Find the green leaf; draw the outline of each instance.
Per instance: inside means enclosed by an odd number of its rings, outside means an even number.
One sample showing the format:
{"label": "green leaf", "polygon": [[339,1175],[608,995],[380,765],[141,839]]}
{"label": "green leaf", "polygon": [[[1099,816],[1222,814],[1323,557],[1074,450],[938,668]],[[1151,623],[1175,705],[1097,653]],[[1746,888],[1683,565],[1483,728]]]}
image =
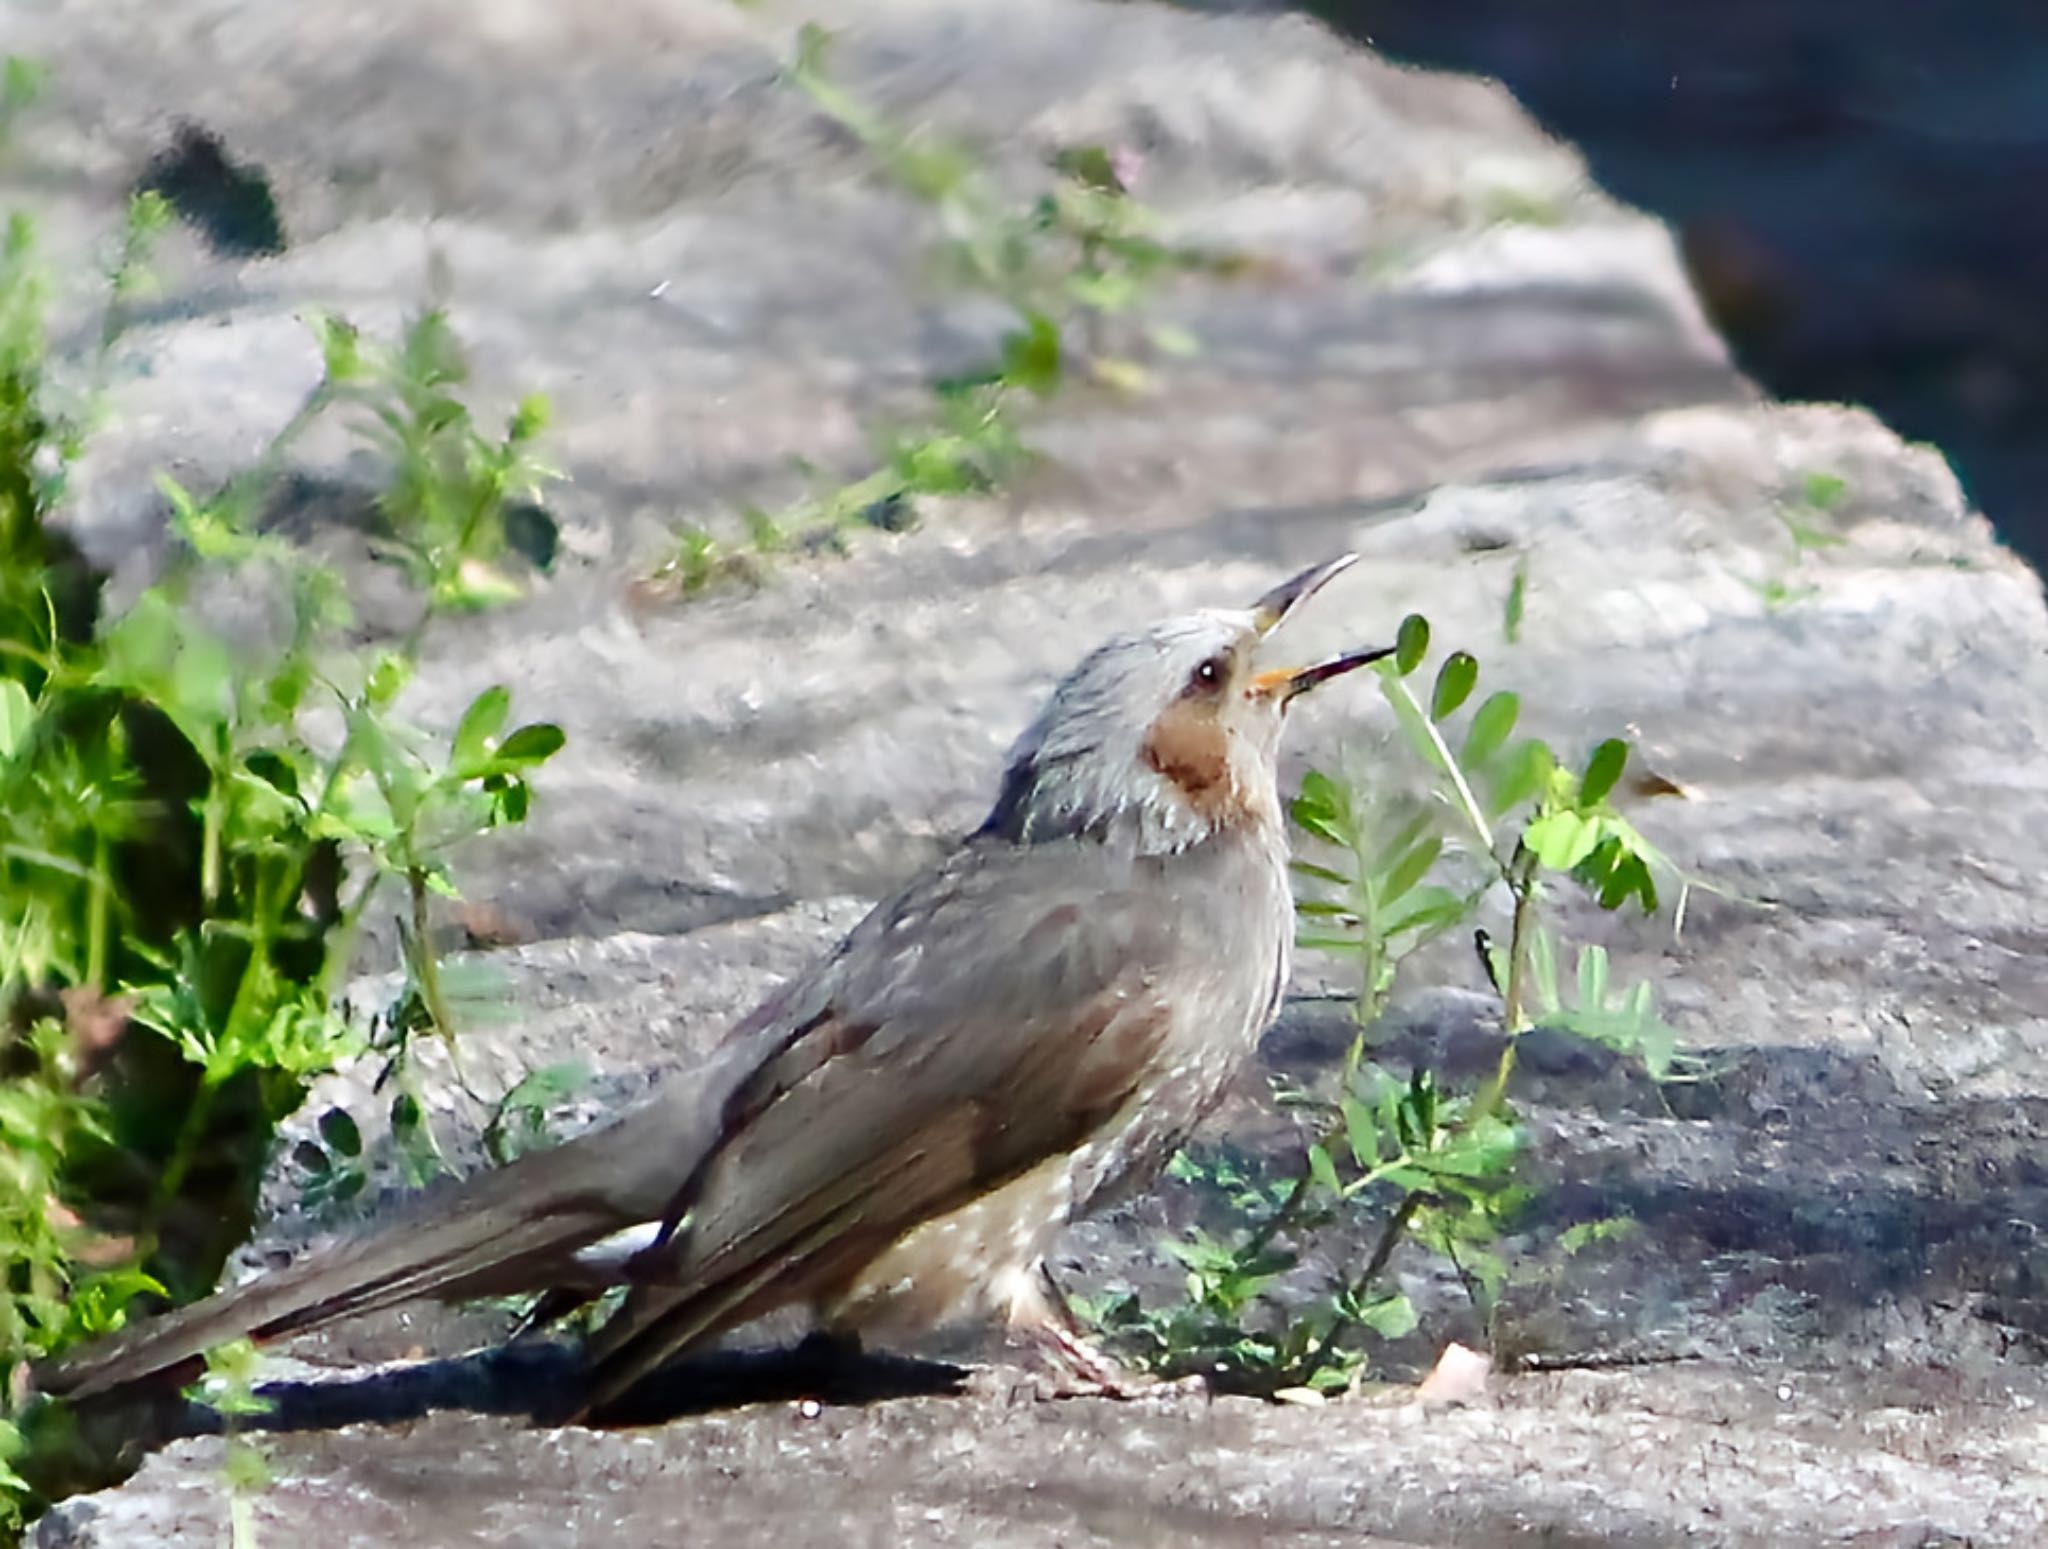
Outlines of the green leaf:
{"label": "green leaf", "polygon": [[1426,618],[1419,614],[1410,613],[1402,620],[1397,633],[1396,651],[1393,659],[1395,672],[1402,677],[1409,676],[1418,668],[1428,651],[1430,640],[1430,627]]}
{"label": "green leaf", "polygon": [[1386,835],[1372,853],[1368,865],[1371,875],[1383,875],[1393,870],[1400,860],[1429,834],[1437,821],[1437,813],[1425,805],[1412,813],[1409,819]]}
{"label": "green leaf", "polygon": [[1358,949],[1358,941],[1353,937],[1324,934],[1302,933],[1296,936],[1295,944],[1298,949],[1304,951],[1318,951],[1340,956],[1355,953]]}
{"label": "green leaf", "polygon": [[1006,335],[1002,342],[1002,375],[1009,384],[1026,390],[1041,398],[1048,397],[1059,388],[1063,372],[1062,341],[1059,327],[1051,318],[1035,312],[1028,315],[1025,326]]}
{"label": "green leaf", "polygon": [[1527,950],[1527,963],[1536,994],[1538,1005],[1548,1012],[1555,1012],[1562,1004],[1560,994],[1554,943],[1548,931],[1540,928],[1531,934]]}
{"label": "green leaf", "polygon": [[1573,811],[1558,811],[1536,818],[1523,830],[1522,841],[1546,869],[1568,873],[1593,852],[1601,837],[1599,824]]}
{"label": "green leaf", "polygon": [[1317,1184],[1333,1195],[1341,1194],[1342,1186],[1334,1163],[1327,1149],[1319,1143],[1309,1147],[1308,1158],[1311,1173]]}
{"label": "green leaf", "polygon": [[1609,960],[1605,949],[1597,944],[1582,948],[1578,961],[1576,975],[1577,1005],[1582,1009],[1599,1010],[1606,1008]]}
{"label": "green leaf", "polygon": [[497,776],[486,787],[492,792],[494,820],[500,824],[513,825],[523,822],[528,814],[531,788],[525,781],[509,777]]}
{"label": "green leaf", "polygon": [[1823,472],[1814,472],[1807,475],[1803,482],[1801,494],[1805,503],[1821,511],[1831,511],[1841,503],[1848,491],[1847,481],[1840,476]]}
{"label": "green leaf", "polygon": [[1404,1293],[1393,1293],[1358,1310],[1358,1321],[1364,1326],[1385,1339],[1403,1338],[1419,1325],[1419,1317],[1409,1298]]}
{"label": "green leaf", "polygon": [[1441,722],[1463,705],[1476,685],[1479,664],[1469,653],[1459,651],[1446,658],[1439,670],[1432,693],[1430,715],[1432,720]]}
{"label": "green leaf", "polygon": [[406,657],[396,651],[387,651],[377,658],[366,679],[363,692],[365,701],[370,707],[380,709],[388,707],[406,685],[412,675],[412,665]]}
{"label": "green leaf", "polygon": [[1387,875],[1379,890],[1382,902],[1391,904],[1404,896],[1420,882],[1437,860],[1443,848],[1444,841],[1440,835],[1430,834],[1411,849]]}
{"label": "green leaf", "polygon": [[1348,887],[1351,879],[1335,869],[1304,860],[1296,859],[1290,861],[1290,868],[1298,874],[1333,886]]}
{"label": "green leaf", "polygon": [[1302,775],[1299,790],[1301,800],[1315,803],[1322,810],[1332,813],[1339,811],[1345,803],[1345,793],[1335,780],[1320,770],[1311,768]]}
{"label": "green leaf", "polygon": [[1587,808],[1597,805],[1606,798],[1616,785],[1625,767],[1630,752],[1628,742],[1619,738],[1609,738],[1598,745],[1591,754],[1580,783],[1579,804]]}
{"label": "green leaf", "polygon": [[1347,846],[1346,838],[1333,822],[1327,810],[1302,798],[1297,798],[1290,806],[1290,816],[1297,826],[1317,839],[1338,847]]}
{"label": "green leaf", "polygon": [[468,775],[490,764],[490,741],[502,727],[509,713],[511,692],[503,685],[493,685],[477,696],[464,713],[453,736],[451,747],[451,767],[459,775]]}
{"label": "green leaf", "polygon": [[1380,913],[1376,919],[1382,936],[1391,938],[1404,932],[1432,931],[1453,926],[1468,916],[1472,906],[1467,899],[1442,886],[1426,885],[1415,889]]}
{"label": "green leaf", "polygon": [[514,730],[499,746],[492,762],[496,768],[529,768],[545,762],[565,745],[566,737],[559,727],[549,723],[531,723]]}
{"label": "green leaf", "polygon": [[346,320],[316,311],[305,318],[306,323],[321,351],[326,381],[338,385],[356,381],[363,373],[358,330]]}
{"label": "green leaf", "polygon": [[18,680],[0,678],[0,761],[9,758],[26,742],[30,725],[34,718],[34,707],[26,689]]}
{"label": "green leaf", "polygon": [[1517,560],[1503,610],[1503,637],[1509,645],[1518,644],[1524,617],[1528,574],[1526,556]]}
{"label": "green leaf", "polygon": [[551,402],[543,393],[531,393],[522,398],[508,424],[506,439],[508,445],[517,445],[536,438],[546,430],[551,417]]}
{"label": "green leaf", "polygon": [[1355,1162],[1362,1169],[1369,1169],[1377,1165],[1380,1159],[1380,1142],[1379,1133],[1371,1107],[1354,1097],[1346,1096],[1340,1105],[1348,1143]]}
{"label": "green leaf", "polygon": [[1503,690],[1494,693],[1484,700],[1472,717],[1458,755],[1461,766],[1472,769],[1488,761],[1506,742],[1513,730],[1519,716],[1519,697],[1512,692]]}
{"label": "green leaf", "polygon": [[1498,819],[1531,801],[1543,790],[1555,765],[1554,756],[1546,744],[1532,737],[1521,743],[1508,754],[1504,769],[1493,783],[1486,804],[1488,817]]}
{"label": "green leaf", "polygon": [[362,1155],[363,1145],[360,1130],[352,1116],[337,1106],[328,1110],[321,1118],[318,1126],[321,1137],[328,1149],[342,1156],[353,1158]]}
{"label": "green leaf", "polygon": [[205,747],[204,731],[232,716],[234,697],[234,665],[226,644],[206,629],[194,627],[184,630],[172,667],[169,689],[170,704],[165,705],[196,746]]}
{"label": "green leaf", "polygon": [[1455,1143],[1433,1154],[1428,1161],[1433,1170],[1459,1178],[1489,1178],[1504,1175],[1521,1144],[1521,1134],[1514,1126],[1495,1117],[1482,1122],[1474,1129],[1459,1135]]}

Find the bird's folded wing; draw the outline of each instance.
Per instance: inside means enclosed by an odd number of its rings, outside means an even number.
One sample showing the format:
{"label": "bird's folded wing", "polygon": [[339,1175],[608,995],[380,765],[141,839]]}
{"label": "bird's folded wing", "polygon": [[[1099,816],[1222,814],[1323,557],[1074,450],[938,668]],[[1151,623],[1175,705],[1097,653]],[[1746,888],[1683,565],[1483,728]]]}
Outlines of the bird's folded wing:
{"label": "bird's folded wing", "polygon": [[673,1213],[688,1222],[652,1275],[601,1335],[594,1351],[616,1390],[702,1336],[847,1277],[903,1233],[1086,1141],[1121,1111],[1152,1070],[1172,1014],[1158,989],[1178,942],[1160,898],[1136,898],[1131,865],[1076,847],[966,849],[950,863],[868,917],[833,958],[779,999],[783,1038],[752,1028],[768,1055],[731,1097],[726,1135]]}

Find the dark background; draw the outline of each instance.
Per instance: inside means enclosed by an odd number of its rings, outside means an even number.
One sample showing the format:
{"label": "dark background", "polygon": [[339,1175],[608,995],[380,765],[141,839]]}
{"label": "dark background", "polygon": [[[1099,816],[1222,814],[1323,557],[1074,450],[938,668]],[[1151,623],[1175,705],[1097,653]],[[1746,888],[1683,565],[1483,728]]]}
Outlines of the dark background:
{"label": "dark background", "polygon": [[1346,0],[1309,6],[1331,24],[1401,61],[1498,77],[1552,130],[1580,147],[1606,190],[1667,220],[1678,232],[1698,288],[1745,369],[1777,397],[1861,402],[1907,437],[1939,445],[2006,541],[2044,570],[2048,563],[2048,178],[2048,0],[1471,0]]}

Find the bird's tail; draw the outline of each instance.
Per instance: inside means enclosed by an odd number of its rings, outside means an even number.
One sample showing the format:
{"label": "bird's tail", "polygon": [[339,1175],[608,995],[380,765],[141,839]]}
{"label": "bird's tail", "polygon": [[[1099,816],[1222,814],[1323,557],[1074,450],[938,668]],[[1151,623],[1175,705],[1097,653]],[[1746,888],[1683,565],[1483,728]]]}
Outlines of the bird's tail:
{"label": "bird's tail", "polygon": [[82,1397],[135,1382],[182,1365],[221,1343],[245,1336],[265,1340],[429,1295],[451,1300],[546,1289],[564,1284],[577,1250],[629,1225],[610,1191],[564,1186],[565,1178],[589,1177],[583,1169],[560,1169],[559,1154],[542,1152],[425,1198],[362,1236],[309,1254],[292,1265],[46,1363],[34,1372],[35,1385],[45,1393]]}

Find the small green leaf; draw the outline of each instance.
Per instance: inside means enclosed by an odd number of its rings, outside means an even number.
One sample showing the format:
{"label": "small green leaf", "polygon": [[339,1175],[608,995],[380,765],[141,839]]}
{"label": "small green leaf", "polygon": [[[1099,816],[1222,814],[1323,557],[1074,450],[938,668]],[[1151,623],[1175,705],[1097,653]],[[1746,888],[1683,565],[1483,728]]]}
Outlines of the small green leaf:
{"label": "small green leaf", "polygon": [[1403,677],[1411,675],[1419,666],[1427,654],[1430,641],[1430,627],[1426,617],[1412,613],[1403,618],[1398,630],[1396,650],[1393,660],[1396,673]]}
{"label": "small green leaf", "polygon": [[34,718],[34,707],[25,687],[17,679],[0,679],[0,761],[9,758],[26,742],[30,725]]}
{"label": "small green leaf", "polygon": [[358,330],[346,320],[316,311],[304,319],[321,351],[325,378],[331,384],[344,384],[357,380],[363,373]]}
{"label": "small green leaf", "polygon": [[1404,1293],[1394,1293],[1360,1309],[1357,1318],[1361,1324],[1384,1338],[1391,1339],[1403,1338],[1419,1325],[1419,1317],[1411,1301]]}
{"label": "small green leaf", "polygon": [[1297,826],[1314,837],[1332,845],[1343,847],[1347,841],[1331,820],[1327,810],[1302,798],[1297,798],[1290,806],[1290,815]]}
{"label": "small green leaf", "polygon": [[1529,802],[1541,792],[1555,766],[1554,757],[1547,745],[1531,737],[1509,752],[1504,770],[1493,784],[1487,803],[1488,816],[1498,819]]}
{"label": "small green leaf", "polygon": [[511,692],[503,685],[493,685],[478,695],[464,713],[455,731],[451,745],[451,766],[458,775],[488,766],[490,741],[502,727],[509,713]]}
{"label": "small green leaf", "polygon": [[1430,833],[1437,823],[1437,813],[1431,808],[1423,805],[1413,812],[1408,819],[1386,834],[1372,852],[1367,869],[1376,876],[1391,871],[1401,859]]}
{"label": "small green leaf", "polygon": [[1290,862],[1290,868],[1298,874],[1333,886],[1348,887],[1351,880],[1340,872],[1328,867],[1304,860],[1296,859]]}
{"label": "small green leaf", "polygon": [[1476,685],[1479,664],[1469,653],[1458,651],[1447,657],[1439,670],[1432,693],[1430,713],[1432,721],[1441,722],[1463,705]]}
{"label": "small green leaf", "polygon": [[566,737],[559,727],[548,723],[531,723],[514,730],[499,746],[492,762],[499,768],[528,768],[544,762],[565,746]]}
{"label": "small green leaf", "polygon": [[1377,917],[1380,933],[1388,939],[1405,932],[1430,932],[1456,925],[1466,918],[1472,908],[1468,900],[1445,887],[1426,885],[1415,889],[1383,910]]}
{"label": "small green leaf", "polygon": [[1526,556],[1517,559],[1503,611],[1503,636],[1507,644],[1518,644],[1524,617],[1528,574]]}
{"label": "small green leaf", "polygon": [[1126,190],[1116,171],[1113,157],[1106,147],[1091,144],[1066,148],[1057,151],[1051,160],[1055,168],[1083,186],[1095,191],[1112,194],[1122,194]]}
{"label": "small green leaf", "polygon": [[1577,967],[1577,1003],[1580,1009],[1596,1011],[1606,1007],[1609,962],[1605,949],[1597,945],[1588,945],[1581,950]]}
{"label": "small green leaf", "polygon": [[1823,472],[1814,472],[1807,475],[1802,484],[1802,497],[1807,504],[1821,511],[1830,511],[1840,505],[1848,490],[1847,481],[1840,476]]}
{"label": "small green leaf", "polygon": [[506,436],[508,444],[515,445],[534,439],[546,430],[551,417],[551,404],[545,394],[531,393],[522,398],[508,424]]}
{"label": "small green leaf", "polygon": [[1317,1184],[1334,1196],[1342,1193],[1342,1185],[1333,1161],[1326,1148],[1316,1143],[1309,1148],[1308,1157],[1311,1173]]}
{"label": "small green leaf", "polygon": [[1391,903],[1403,897],[1421,881],[1435,863],[1443,848],[1443,838],[1432,833],[1410,850],[1386,877],[1380,889],[1382,902]]}
{"label": "small green leaf", "polygon": [[531,786],[521,780],[503,778],[501,783],[493,789],[493,808],[495,820],[501,824],[514,825],[524,822],[529,810]]}
{"label": "small green leaf", "polygon": [[381,709],[389,706],[410,679],[412,670],[411,663],[400,653],[393,651],[382,654],[373,665],[364,686],[364,699],[371,707]]}
{"label": "small green leaf", "polygon": [[1568,872],[1591,854],[1599,839],[1599,826],[1573,811],[1551,812],[1531,822],[1523,832],[1523,842],[1546,869]]}
{"label": "small green leaf", "polygon": [[318,1126],[321,1137],[328,1149],[342,1156],[353,1158],[361,1155],[363,1146],[360,1130],[352,1116],[337,1106],[328,1110],[321,1118]]}
{"label": "small green leaf", "polygon": [[1379,1133],[1370,1105],[1348,1095],[1341,1104],[1347,1139],[1355,1162],[1361,1169],[1370,1169],[1380,1161],[1380,1142]]}
{"label": "small green leaf", "polygon": [[1309,933],[1296,935],[1295,944],[1298,949],[1304,951],[1318,951],[1340,956],[1355,953],[1358,949],[1358,942],[1354,937]]}
{"label": "small green leaf", "polygon": [[1062,341],[1059,327],[1050,317],[1034,312],[1027,317],[1025,326],[1006,335],[1002,342],[1002,375],[1009,384],[1024,389],[1039,397],[1047,397],[1059,388],[1063,370]]}
{"label": "small green leaf", "polygon": [[1519,716],[1519,697],[1511,691],[1496,691],[1483,701],[1471,719],[1458,756],[1461,764],[1469,770],[1488,761],[1506,742],[1513,730]]}
{"label": "small green leaf", "polygon": [[1561,1006],[1561,1001],[1554,943],[1548,931],[1538,928],[1531,936],[1527,949],[1527,963],[1539,1005],[1547,1012],[1556,1012]]}
{"label": "small green leaf", "polygon": [[1625,767],[1630,751],[1627,742],[1619,738],[1609,738],[1598,745],[1591,754],[1580,783],[1579,805],[1588,808],[1598,805],[1613,790]]}

